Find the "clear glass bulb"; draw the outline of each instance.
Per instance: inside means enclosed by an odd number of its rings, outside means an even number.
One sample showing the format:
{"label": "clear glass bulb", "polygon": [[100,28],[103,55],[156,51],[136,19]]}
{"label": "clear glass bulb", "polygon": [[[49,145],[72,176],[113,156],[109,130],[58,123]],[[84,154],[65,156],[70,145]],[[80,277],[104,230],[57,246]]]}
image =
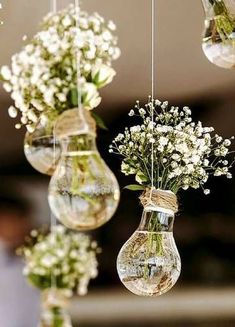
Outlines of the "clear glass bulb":
{"label": "clear glass bulb", "polygon": [[140,296],[158,296],[170,290],[175,284],[180,276],[181,268],[181,260],[173,236],[173,231],[174,215],[165,212],[165,210],[158,207],[151,206],[144,209],[141,222],[139,227],[125,244],[120,251],[117,260],[117,268],[120,279],[126,288],[133,293]]}
{"label": "clear glass bulb", "polygon": [[205,54],[209,61],[218,66],[224,68],[235,68],[235,0],[202,0],[206,16],[205,21],[205,27],[203,36],[202,47]]}
{"label": "clear glass bulb", "polygon": [[64,113],[65,118],[70,115],[69,121],[73,117],[72,125],[74,124],[71,130],[71,124],[63,123],[63,114],[55,130],[58,131],[60,127],[69,126],[70,131],[60,139],[62,150],[60,159],[55,172],[51,179],[49,186],[49,194],[48,198],[50,207],[55,216],[67,227],[81,231],[96,229],[111,219],[117,208],[120,196],[120,192],[118,183],[114,175],[102,159],[96,147],[96,136],[92,133],[84,133],[80,134],[81,130],[77,129],[75,134],[74,127],[78,118],[77,109]]}
{"label": "clear glass bulb", "polygon": [[56,165],[59,159],[61,151],[58,141],[53,138],[54,119],[49,119],[49,117],[44,114],[42,118],[39,122],[34,132],[31,133],[27,132],[25,136],[24,145],[24,151],[26,158],[33,168],[43,174],[51,175],[55,172]]}

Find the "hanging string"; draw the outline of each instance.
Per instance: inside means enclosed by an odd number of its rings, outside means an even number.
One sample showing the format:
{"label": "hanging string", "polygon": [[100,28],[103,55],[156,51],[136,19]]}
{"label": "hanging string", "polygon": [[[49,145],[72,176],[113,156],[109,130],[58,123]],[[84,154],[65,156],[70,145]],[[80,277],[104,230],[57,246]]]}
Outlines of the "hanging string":
{"label": "hanging string", "polygon": [[57,13],[57,0],[51,0],[51,3],[50,8],[52,13],[55,14]]}
{"label": "hanging string", "polygon": [[151,0],[151,74],[152,86],[151,91],[152,99],[154,99],[155,87],[155,0]]}
{"label": "hanging string", "polygon": [[[154,137],[154,128],[153,123],[154,125],[154,112],[155,102],[154,98],[155,86],[155,0],[151,0],[151,82],[152,80],[151,87],[151,97],[152,101],[151,106],[151,112],[152,132],[152,133]],[[151,150],[151,189],[150,196],[152,199],[152,193],[155,187],[154,186],[154,144],[152,141]]]}
{"label": "hanging string", "polygon": [[[54,123],[53,130],[53,167],[55,167],[56,163],[56,140],[55,129],[55,125]],[[57,12],[57,0],[50,0],[50,11],[52,14],[56,14]],[[51,211],[51,230],[52,230],[54,226],[55,226],[57,222],[55,217]]]}
{"label": "hanging string", "polygon": [[[53,165],[52,163],[53,170],[56,166],[56,141],[55,128],[55,124],[54,122],[53,131]],[[54,227],[57,225],[57,221],[56,218],[52,212],[51,211],[50,218],[50,231],[52,232]],[[52,14],[56,14],[57,12],[57,0],[50,0],[50,11]],[[52,289],[56,289],[57,284],[55,275],[54,275],[52,271],[51,276],[51,287]]]}
{"label": "hanging string", "polygon": [[82,100],[82,94],[81,75],[81,52],[79,48],[78,44],[76,44],[76,36],[79,37],[80,23],[79,25],[80,17],[80,0],[74,0],[75,7],[76,25],[76,32],[77,32],[74,39],[74,46],[77,51],[75,51],[76,59],[77,80],[77,89],[78,103],[78,107],[79,119],[81,120],[83,127],[83,132],[85,133],[89,131],[89,126],[87,122],[83,111]]}

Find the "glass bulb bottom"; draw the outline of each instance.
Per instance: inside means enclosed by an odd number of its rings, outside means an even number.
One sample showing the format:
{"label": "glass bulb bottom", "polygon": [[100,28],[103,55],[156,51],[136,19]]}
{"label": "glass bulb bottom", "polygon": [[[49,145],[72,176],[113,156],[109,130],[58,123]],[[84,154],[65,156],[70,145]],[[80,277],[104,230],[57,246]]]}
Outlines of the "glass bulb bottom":
{"label": "glass bulb bottom", "polygon": [[71,148],[72,144],[70,142],[70,151],[68,151],[68,144],[66,143],[56,170],[50,182],[48,199],[51,210],[55,216],[67,227],[73,229],[81,231],[86,231],[95,229],[101,226],[110,220],[115,212],[119,203],[120,193],[118,184],[116,178],[106,165],[97,151],[92,151],[85,149],[77,151]]}
{"label": "glass bulb bottom", "polygon": [[175,284],[180,276],[181,268],[181,261],[173,236],[172,232],[150,232],[136,231],[133,235],[122,248],[118,256],[117,263],[117,268],[120,279],[127,289],[133,293],[140,296],[158,296],[170,290]]}
{"label": "glass bulb bottom", "polygon": [[223,42],[219,43],[216,43],[204,42],[202,46],[204,52],[209,61],[219,67],[228,69],[235,68],[235,42],[234,40],[234,45],[230,44],[224,44]]}
{"label": "glass bulb bottom", "polygon": [[205,19],[205,26],[204,37],[202,43],[202,47],[205,54],[209,61],[219,67],[228,69],[235,68],[235,44],[234,21],[230,19],[229,15],[218,15],[210,19]]}
{"label": "glass bulb bottom", "polygon": [[69,194],[64,192],[63,194],[55,193],[50,192],[48,198],[51,209],[60,222],[64,224],[68,228],[80,231],[87,231],[91,230],[96,229],[103,225],[110,220],[117,207],[119,200],[119,188],[109,193],[102,193],[98,189],[96,193],[90,193],[82,192],[78,195]]}

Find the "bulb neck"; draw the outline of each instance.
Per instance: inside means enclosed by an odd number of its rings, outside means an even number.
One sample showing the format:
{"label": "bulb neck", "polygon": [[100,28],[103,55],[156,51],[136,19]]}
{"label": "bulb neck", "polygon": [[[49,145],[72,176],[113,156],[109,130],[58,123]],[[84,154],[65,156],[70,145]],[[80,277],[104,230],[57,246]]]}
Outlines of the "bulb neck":
{"label": "bulb neck", "polygon": [[154,232],[158,233],[161,232],[173,232],[174,219],[174,215],[175,214],[166,212],[167,211],[158,207],[146,207],[143,212],[141,221],[140,225],[138,229],[139,231]]}
{"label": "bulb neck", "polygon": [[68,154],[72,155],[73,153],[75,154],[79,154],[91,152],[96,152],[97,150],[96,143],[96,139],[94,135],[90,134],[79,134],[81,135],[77,135],[69,136],[61,140],[62,151],[62,155],[66,155]]}

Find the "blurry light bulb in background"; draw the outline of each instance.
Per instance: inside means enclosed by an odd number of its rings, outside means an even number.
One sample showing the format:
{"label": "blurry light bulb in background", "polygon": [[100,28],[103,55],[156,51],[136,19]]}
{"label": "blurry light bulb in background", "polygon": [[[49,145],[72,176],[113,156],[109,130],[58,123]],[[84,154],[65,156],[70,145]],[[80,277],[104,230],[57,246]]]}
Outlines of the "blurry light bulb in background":
{"label": "blurry light bulb in background", "polygon": [[206,17],[205,20],[205,28],[203,36],[202,47],[205,54],[209,61],[218,66],[224,68],[235,68],[235,0],[202,0],[203,5],[205,12]]}
{"label": "blurry light bulb in background", "polygon": [[111,219],[117,208],[120,196],[120,192],[118,183],[114,175],[102,159],[96,147],[96,140],[95,123],[86,109],[83,112],[89,126],[89,131],[85,133],[83,123],[79,117],[78,109],[72,109],[65,112],[61,115],[56,124],[55,133],[61,144],[61,156],[55,172],[51,179],[49,187],[49,204],[51,209],[54,214],[66,227],[82,231],[91,230],[99,227]]}
{"label": "blurry light bulb in background", "polygon": [[158,296],[170,290],[178,280],[181,270],[181,260],[174,240],[173,233],[174,214],[170,213],[166,213],[166,210],[153,206],[144,208],[142,219],[139,227],[125,244],[120,251],[117,260],[117,268],[120,279],[126,288],[133,293],[140,296]]}
{"label": "blurry light bulb in background", "polygon": [[58,141],[54,139],[53,132],[55,121],[55,119],[50,118],[46,115],[42,115],[40,120],[35,129],[35,131],[26,133],[24,143],[24,152],[26,157],[28,161],[32,166],[36,170],[43,174],[52,175],[54,172],[60,156],[61,150]]}

